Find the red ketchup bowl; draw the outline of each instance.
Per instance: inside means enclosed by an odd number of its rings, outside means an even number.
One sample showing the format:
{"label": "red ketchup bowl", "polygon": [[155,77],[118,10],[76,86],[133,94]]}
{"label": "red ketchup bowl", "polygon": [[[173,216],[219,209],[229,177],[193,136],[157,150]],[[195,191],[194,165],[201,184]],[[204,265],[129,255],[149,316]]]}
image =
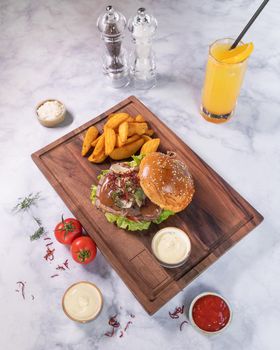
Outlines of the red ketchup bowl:
{"label": "red ketchup bowl", "polygon": [[216,334],[220,333],[226,329],[229,325],[231,321],[232,316],[232,312],[229,304],[227,300],[223,297],[218,294],[210,292],[206,292],[199,295],[193,300],[190,306],[189,311],[189,319],[191,323],[194,327],[200,331],[209,335],[212,334]]}

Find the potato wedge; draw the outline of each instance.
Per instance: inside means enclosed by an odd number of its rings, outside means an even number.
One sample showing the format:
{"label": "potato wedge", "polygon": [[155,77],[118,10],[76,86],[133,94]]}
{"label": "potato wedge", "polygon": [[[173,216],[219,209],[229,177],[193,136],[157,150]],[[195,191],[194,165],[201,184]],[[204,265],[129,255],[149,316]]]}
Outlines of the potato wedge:
{"label": "potato wedge", "polygon": [[116,147],[118,148],[123,146],[123,144],[120,139],[120,135],[118,133],[116,136]]}
{"label": "potato wedge", "polygon": [[123,145],[126,141],[128,136],[128,122],[126,121],[120,124],[118,129],[119,135],[120,140]]}
{"label": "potato wedge", "polygon": [[88,157],[88,160],[93,163],[102,163],[107,157],[104,152],[102,152],[98,155],[94,156],[93,153]]}
{"label": "potato wedge", "polygon": [[87,129],[83,142],[82,149],[81,153],[84,157],[89,151],[92,146],[91,145],[92,142],[97,138],[98,134],[99,133],[97,128],[94,126],[92,126]]}
{"label": "potato wedge", "polygon": [[108,119],[104,126],[104,130],[106,126],[107,127],[112,129],[116,129],[121,123],[125,121],[129,118],[129,114],[125,113],[116,113]]}
{"label": "potato wedge", "polygon": [[[133,122],[136,120],[131,116],[130,116],[125,120],[128,122]],[[108,119],[112,118],[115,114],[110,114],[108,117]]]}
{"label": "potato wedge", "polygon": [[128,144],[140,139],[141,137],[142,136],[136,134],[128,138],[127,139],[125,143],[126,144]]}
{"label": "potato wedge", "polygon": [[139,115],[136,116],[135,121],[136,122],[145,122],[145,120],[143,116],[139,114]]}
{"label": "potato wedge", "polygon": [[145,133],[145,135],[152,136],[154,134],[154,130],[150,129],[148,129]]}
{"label": "potato wedge", "polygon": [[136,135],[136,134],[128,138],[127,139],[125,143],[123,143],[121,142],[120,137],[121,136],[117,135],[117,140],[116,145],[117,147],[121,147],[125,145],[133,142],[140,139],[141,137],[140,135]]}
{"label": "potato wedge", "polygon": [[99,135],[91,144],[92,147],[94,148],[101,137],[103,135]]}
{"label": "potato wedge", "polygon": [[129,158],[129,157],[137,152],[143,144],[144,143],[144,139],[140,138],[140,139],[134,142],[123,146],[119,148],[115,148],[111,154],[110,155],[111,158],[115,160],[119,160]]}
{"label": "potato wedge", "polygon": [[147,135],[142,135],[142,137],[145,141],[145,143],[153,139],[149,136]]}
{"label": "potato wedge", "polygon": [[103,153],[104,153],[105,147],[105,137],[104,132],[98,139],[98,140],[95,146],[94,150],[92,154],[93,157],[95,157]]}
{"label": "potato wedge", "polygon": [[132,135],[136,134],[140,135],[145,134],[148,129],[148,127],[147,123],[140,123],[134,122],[136,123],[128,123],[128,136],[132,136]]}
{"label": "potato wedge", "polygon": [[136,120],[131,116],[129,116],[126,121],[129,122],[133,122]]}
{"label": "potato wedge", "polygon": [[104,130],[105,140],[105,155],[109,155],[114,149],[116,144],[116,134],[114,130],[108,127],[107,126]]}
{"label": "potato wedge", "polygon": [[141,149],[140,154],[148,154],[152,152],[156,152],[158,148],[160,143],[160,139],[158,138],[154,138],[156,139],[152,139],[145,143],[144,144]]}

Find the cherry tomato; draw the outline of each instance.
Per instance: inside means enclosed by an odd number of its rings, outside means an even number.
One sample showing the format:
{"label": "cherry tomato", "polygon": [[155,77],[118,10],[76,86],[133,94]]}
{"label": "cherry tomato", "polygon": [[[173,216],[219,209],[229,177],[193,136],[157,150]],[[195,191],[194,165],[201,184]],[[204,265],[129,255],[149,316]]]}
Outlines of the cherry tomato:
{"label": "cherry tomato", "polygon": [[71,246],[71,251],[73,259],[77,262],[83,264],[87,264],[94,260],[97,250],[95,242],[89,237],[87,236],[81,236],[83,237],[76,238],[73,242]]}
{"label": "cherry tomato", "polygon": [[74,240],[82,235],[82,226],[80,222],[74,218],[68,218],[64,220],[63,215],[62,217],[62,221],[58,224],[56,226],[54,232],[56,238],[58,242],[59,242],[66,245],[71,245],[71,244]]}

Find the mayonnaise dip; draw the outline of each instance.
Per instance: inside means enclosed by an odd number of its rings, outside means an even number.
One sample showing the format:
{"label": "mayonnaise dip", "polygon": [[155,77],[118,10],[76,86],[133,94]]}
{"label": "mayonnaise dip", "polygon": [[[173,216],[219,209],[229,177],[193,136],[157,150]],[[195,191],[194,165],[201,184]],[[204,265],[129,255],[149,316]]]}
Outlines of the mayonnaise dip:
{"label": "mayonnaise dip", "polygon": [[163,266],[170,267],[177,267],[181,265],[186,261],[190,254],[191,248],[191,243],[189,238],[187,234],[183,231],[175,227],[167,227],[158,231],[153,238],[152,243],[152,250],[157,259],[161,262]]}
{"label": "mayonnaise dip", "polygon": [[36,109],[37,117],[40,123],[45,126],[48,127],[53,127],[59,124],[64,121],[65,117],[66,111],[65,107],[63,103],[57,100],[45,100],[38,105]]}
{"label": "mayonnaise dip", "polygon": [[76,321],[81,322],[87,322],[96,318],[101,310],[103,302],[102,295],[99,289],[93,284],[89,282],[79,282],[74,284],[67,289],[65,293],[62,301],[63,309],[67,316]]}

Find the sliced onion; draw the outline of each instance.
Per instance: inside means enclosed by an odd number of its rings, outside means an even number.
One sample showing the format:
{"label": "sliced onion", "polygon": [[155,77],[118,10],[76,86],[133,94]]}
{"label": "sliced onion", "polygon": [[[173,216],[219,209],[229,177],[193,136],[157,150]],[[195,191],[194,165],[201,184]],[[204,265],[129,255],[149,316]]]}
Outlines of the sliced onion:
{"label": "sliced onion", "polygon": [[134,170],[134,168],[127,165],[124,164],[126,163],[114,163],[116,164],[112,164],[110,168],[113,172],[118,174],[122,174],[130,172]]}
{"label": "sliced onion", "polygon": [[133,201],[120,200],[121,206],[121,208],[123,208],[127,209],[132,207]]}

